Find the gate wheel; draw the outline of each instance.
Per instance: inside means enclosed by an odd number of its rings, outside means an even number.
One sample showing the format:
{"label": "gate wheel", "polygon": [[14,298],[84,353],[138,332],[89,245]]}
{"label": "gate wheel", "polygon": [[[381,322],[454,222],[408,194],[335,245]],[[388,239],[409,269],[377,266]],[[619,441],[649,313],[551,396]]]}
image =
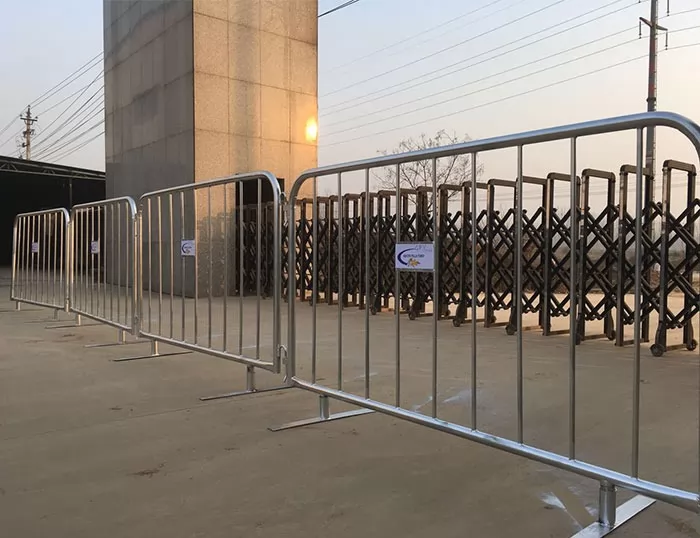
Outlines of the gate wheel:
{"label": "gate wheel", "polygon": [[694,351],[697,347],[698,343],[697,340],[693,339],[687,344],[687,346],[686,347],[688,351]]}
{"label": "gate wheel", "polygon": [[462,323],[462,319],[460,317],[456,316],[455,316],[452,321],[454,327],[458,328],[460,327]]}
{"label": "gate wheel", "polygon": [[665,350],[663,346],[655,343],[651,347],[651,352],[654,357],[660,357],[664,355]]}
{"label": "gate wheel", "polygon": [[510,336],[514,335],[516,332],[516,327],[509,323],[506,327],[505,329],[507,334]]}
{"label": "gate wheel", "polygon": [[410,308],[408,312],[408,316],[410,320],[415,320],[417,317],[417,315],[414,309],[412,308]]}

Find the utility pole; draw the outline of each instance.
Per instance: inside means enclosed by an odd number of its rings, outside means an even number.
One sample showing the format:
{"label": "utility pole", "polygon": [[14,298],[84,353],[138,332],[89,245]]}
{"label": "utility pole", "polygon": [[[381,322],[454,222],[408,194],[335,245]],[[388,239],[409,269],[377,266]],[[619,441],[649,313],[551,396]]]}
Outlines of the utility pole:
{"label": "utility pole", "polygon": [[[651,8],[650,19],[640,18],[640,38],[641,36],[641,22],[650,28],[649,51],[648,84],[647,111],[652,112],[657,110],[657,68],[658,46],[658,30],[668,32],[668,29],[658,24],[658,0],[651,0]],[[653,178],[655,175],[655,128],[651,127],[647,129],[647,139],[645,165]],[[670,9],[667,3],[667,14]],[[668,40],[668,33],[666,35]]]}
{"label": "utility pole", "polygon": [[28,105],[26,112],[24,116],[20,115],[20,119],[24,121],[25,125],[25,129],[22,133],[24,140],[21,147],[25,149],[25,159],[30,161],[31,155],[31,137],[34,135],[35,131],[32,126],[38,119],[38,117],[32,117],[31,112],[31,105]]}

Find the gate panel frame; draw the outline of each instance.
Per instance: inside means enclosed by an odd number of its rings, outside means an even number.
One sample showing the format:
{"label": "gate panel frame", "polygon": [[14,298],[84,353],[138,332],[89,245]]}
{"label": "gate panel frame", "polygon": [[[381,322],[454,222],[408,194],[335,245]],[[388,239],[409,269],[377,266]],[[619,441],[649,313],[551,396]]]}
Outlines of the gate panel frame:
{"label": "gate panel frame", "polygon": [[[179,194],[184,197],[185,193],[210,189],[216,187],[231,185],[241,185],[240,190],[242,197],[244,183],[253,181],[258,182],[258,207],[262,207],[260,182],[264,181],[270,185],[273,197],[272,208],[273,246],[273,266],[272,271],[274,275],[272,295],[273,311],[273,327],[272,358],[268,360],[257,359],[241,354],[218,350],[200,343],[193,343],[145,330],[144,324],[140,324],[138,335],[157,343],[162,343],[194,352],[198,352],[239,363],[246,366],[248,387],[246,391],[203,398],[207,400],[260,392],[254,385],[254,368],[280,374],[283,357],[287,354],[285,348],[281,345],[282,255],[281,227],[282,217],[282,194],[278,179],[268,171],[259,171],[230,176],[163,189],[146,193],[139,198],[138,212],[139,228],[143,227],[144,204],[153,199],[159,199],[163,196]],[[297,271],[291,270],[289,275],[295,282],[288,282],[289,300],[293,303],[299,280]],[[143,274],[143,242],[141,237],[138,243],[139,260],[138,269],[139,274]],[[296,236],[290,234],[289,252],[296,254]],[[143,286],[139,286],[140,317],[143,318]],[[244,206],[241,199],[238,211],[241,222]],[[290,222],[289,230],[296,230],[296,222]],[[296,261],[288,267],[295,268]],[[259,287],[261,275],[257,274]],[[262,252],[257,251],[258,257],[262,257]],[[170,237],[172,245],[175,238]],[[274,389],[289,387],[285,385]],[[241,227],[238,234],[242,234]]]}
{"label": "gate panel frame", "polygon": [[[71,249],[72,223],[69,211],[64,208],[54,208],[45,210],[16,214],[13,225],[13,238],[10,300],[16,302],[16,310],[20,310],[22,303],[51,309],[55,311],[55,317],[60,310],[68,313],[70,309],[71,281]],[[60,247],[53,245],[53,272],[55,277],[57,257],[60,253],[60,273],[58,290],[61,294],[60,301],[49,302],[38,297],[38,290],[34,290],[34,298],[19,293],[19,289],[32,291],[30,279],[34,279],[34,254],[38,260],[41,255],[43,240],[39,242],[39,252],[32,253],[35,233],[45,232],[47,217],[52,218],[61,217],[62,225],[59,227],[54,224],[54,232],[60,229]],[[46,272],[46,252],[44,252],[43,266]],[[56,289],[54,284],[52,298],[56,300]],[[20,276],[25,285],[18,285]],[[51,268],[51,257],[49,256],[49,271]],[[40,219],[44,221],[43,228],[40,223]],[[24,271],[20,266],[24,262]],[[30,268],[25,267],[29,261]],[[37,266],[37,278],[39,269]]]}
{"label": "gate panel frame", "polygon": [[[118,197],[115,198],[75,205],[71,209],[71,217],[73,224],[71,243],[71,304],[70,311],[76,314],[78,320],[83,317],[114,327],[120,331],[119,343],[124,343],[123,335],[127,332],[137,337],[139,332],[140,308],[138,291],[141,285],[141,280],[138,270],[139,257],[137,249],[140,233],[136,204],[131,197]],[[99,301],[97,312],[83,308],[83,300],[79,306],[75,299],[76,293],[77,256],[83,251],[77,248],[78,237],[83,238],[90,235],[86,245],[85,255],[90,261],[89,266],[94,270],[94,262],[90,248],[95,229],[94,220],[97,214],[98,222],[101,218],[101,210],[105,210],[105,219],[108,207],[112,207],[112,218],[116,207],[119,223],[123,208],[126,214],[128,223],[125,231],[131,230],[130,237],[126,232],[124,238],[126,257],[126,286],[128,290],[131,284],[131,291],[128,302],[131,315],[125,317],[125,321],[130,317],[128,322],[122,323],[120,314],[117,320],[99,315]],[[77,229],[84,214],[89,214],[92,221],[90,229],[82,230]],[[118,258],[116,262],[121,273],[121,244],[122,236],[117,239]],[[85,303],[93,298],[94,285],[89,290],[85,289]],[[100,252],[105,245],[98,237]],[[121,275],[116,286],[121,286]]]}

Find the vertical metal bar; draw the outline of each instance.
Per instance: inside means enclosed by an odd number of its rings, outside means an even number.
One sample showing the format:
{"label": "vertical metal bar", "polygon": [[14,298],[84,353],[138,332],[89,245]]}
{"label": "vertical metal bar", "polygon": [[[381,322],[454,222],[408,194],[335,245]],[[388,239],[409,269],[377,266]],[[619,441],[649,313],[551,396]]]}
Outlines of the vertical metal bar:
{"label": "vertical metal bar", "polygon": [[339,172],[337,176],[338,216],[337,240],[338,246],[338,374],[337,376],[338,390],[342,390],[343,361],[342,360],[343,353],[342,334],[342,320],[343,308],[345,300],[344,279],[344,262],[343,241],[345,222],[344,216],[345,208],[343,203],[341,179],[341,175]]}
{"label": "vertical metal bar", "polygon": [[13,290],[12,297],[26,298],[26,274],[28,269],[27,264],[26,237],[27,237],[26,229],[27,217],[20,217],[18,221],[17,241],[16,245],[17,251],[17,269],[16,276],[18,285],[14,287],[14,278],[13,281]]}
{"label": "vertical metal bar", "polygon": [[[570,186],[570,270],[569,297],[570,297],[569,334],[569,458],[574,460],[576,456],[576,357],[577,305],[576,282],[577,274],[576,243],[578,234],[579,218],[578,208],[577,161],[577,138],[571,138],[570,145],[570,167],[571,171]],[[585,262],[582,258],[581,263]]]}
{"label": "vertical metal bar", "polygon": [[[240,181],[238,184],[238,195],[237,199],[239,228],[239,312],[239,340],[238,353],[243,354],[243,323],[244,307],[243,303],[244,293],[244,247],[245,243],[243,211],[243,185]],[[294,244],[290,244],[290,248],[293,248]]]}
{"label": "vertical metal bar", "polygon": [[[318,290],[318,249],[320,243],[318,233],[318,221],[320,217],[319,207],[317,197],[318,185],[318,179],[313,177],[312,212],[313,257],[312,268],[312,342],[311,371],[312,383],[317,383],[317,312]],[[329,226],[331,221],[329,219]]]}
{"label": "vertical metal bar", "polygon": [[[138,338],[141,334],[141,320],[143,316],[143,261],[142,252],[143,248],[142,231],[142,214],[141,207],[138,208],[134,207],[132,212],[133,228],[133,264],[132,309],[132,334]],[[157,355],[157,345],[152,355]]]}
{"label": "vertical metal bar", "polygon": [[223,249],[224,253],[223,258],[223,276],[224,280],[223,289],[223,341],[222,350],[227,351],[227,310],[228,288],[228,259],[229,255],[228,242],[228,218],[227,195],[229,185],[224,185],[223,192]]}
{"label": "vertical metal bar", "polygon": [[[193,233],[195,242],[194,259],[194,344],[198,344],[198,330],[199,326],[198,319],[199,277],[198,263],[199,261],[199,245],[196,219],[193,228]],[[196,215],[197,201],[197,189],[192,190],[193,195],[193,199],[192,201],[194,206],[193,210]]]}
{"label": "vertical metal bar", "polygon": [[635,265],[634,302],[635,306],[634,319],[634,368],[633,403],[632,464],[631,475],[636,478],[639,472],[639,430],[640,418],[641,348],[641,286],[642,242],[643,192],[644,188],[643,181],[644,166],[643,157],[643,129],[639,128],[637,132],[637,175],[635,198],[636,198],[635,221]]}
{"label": "vertical metal bar", "polygon": [[[53,273],[52,296],[52,304],[56,304],[56,295],[57,273],[57,259],[58,227],[58,223],[61,213],[53,214],[53,238],[52,242],[53,250]],[[65,305],[65,298],[62,297],[61,306]],[[14,261],[13,264],[14,267]]]}
{"label": "vertical metal bar", "polygon": [[[273,338],[273,351],[275,360],[276,370],[279,371],[282,356],[280,343],[281,339],[281,310],[280,303],[282,299],[282,273],[281,256],[282,251],[280,213],[282,209],[282,205],[277,191],[273,189],[273,293],[273,317],[274,321]],[[292,336],[288,336],[288,340],[291,345],[292,340]],[[289,359],[287,361],[287,368],[291,367]],[[278,179],[273,178],[275,182]]]}
{"label": "vertical metal bar", "polygon": [[260,177],[257,181],[257,203],[256,226],[256,293],[257,297],[256,302],[256,358],[260,359],[261,313],[261,267],[262,243],[261,238],[262,216],[262,183]]}
{"label": "vertical metal bar", "polygon": [[74,257],[75,247],[74,242],[75,230],[75,226],[72,220],[72,216],[64,215],[62,219],[60,230],[60,247],[61,255],[59,283],[61,287],[61,291],[63,295],[66,313],[68,312],[73,303],[74,291],[74,268],[75,262]]}
{"label": "vertical metal bar", "polygon": [[[129,324],[130,301],[129,301],[130,269],[130,245],[132,242],[130,238],[129,222],[131,221],[128,204],[124,204],[125,226],[125,230],[127,238],[125,249],[125,286],[124,290],[125,308],[125,316],[124,321],[125,325]],[[133,235],[133,227],[130,233]],[[133,226],[133,222],[131,222],[132,226]]]}
{"label": "vertical metal bar", "polygon": [[152,334],[152,275],[153,271],[152,258],[152,245],[153,241],[152,228],[152,205],[151,198],[147,198],[148,224],[148,239],[147,243],[148,247],[148,331]]}
{"label": "vertical metal bar", "polygon": [[[401,353],[400,338],[400,307],[401,277],[399,269],[395,266],[394,315],[395,313],[396,340],[395,343],[395,399],[396,407],[400,407],[400,376],[401,370],[400,365]],[[396,186],[395,235],[395,247],[401,241],[401,206],[400,199],[401,195],[400,180],[400,164],[396,164]]]}
{"label": "vertical metal bar", "polygon": [[80,214],[83,223],[82,230],[82,239],[80,243],[83,255],[83,271],[82,275],[83,279],[82,293],[81,310],[85,311],[87,309],[88,301],[88,289],[89,283],[88,279],[89,263],[89,248],[86,248],[87,239],[89,236],[89,224],[88,219],[89,209],[81,209]]}
{"label": "vertical metal bar", "polygon": [[364,218],[365,229],[365,325],[365,398],[370,399],[370,325],[369,321],[370,311],[370,229],[371,225],[370,202],[370,188],[369,183],[370,171],[368,167],[365,171],[365,186],[364,190],[365,196],[365,220]]}
{"label": "vertical metal bar", "polygon": [[296,374],[295,370],[296,364],[296,307],[295,303],[296,283],[297,274],[295,269],[296,265],[296,250],[295,246],[296,228],[296,217],[295,213],[296,199],[292,196],[288,202],[288,268],[287,294],[288,310],[288,348],[287,365],[285,375],[287,384],[292,384],[292,379]]}
{"label": "vertical metal bar", "polygon": [[516,227],[515,272],[516,287],[514,300],[516,308],[516,347],[517,381],[516,395],[517,401],[517,436],[519,443],[523,443],[524,436],[523,431],[523,342],[522,305],[523,301],[522,278],[522,261],[523,253],[522,246],[523,188],[523,146],[519,145],[517,149],[517,160],[516,207],[515,223]]}
{"label": "vertical metal bar", "polygon": [[158,247],[158,283],[159,299],[158,312],[159,316],[158,327],[158,334],[162,336],[163,335],[162,326],[163,294],[163,251],[162,247],[163,243],[162,230],[163,223],[162,212],[162,199],[161,195],[158,195],[157,202]]}
{"label": "vertical metal bar", "polygon": [[100,316],[100,301],[102,288],[101,281],[101,276],[105,273],[102,270],[101,263],[102,259],[101,257],[102,243],[101,239],[102,235],[102,216],[104,208],[100,205],[97,209],[97,215],[96,230],[97,228],[96,239],[98,248],[96,253],[94,255],[97,260],[97,290],[96,295],[97,309],[96,314]]}
{"label": "vertical metal bar", "polygon": [[21,235],[21,231],[22,216],[18,219],[15,219],[13,227],[12,257],[11,282],[11,291],[10,295],[11,299],[16,297],[16,289],[18,256],[19,238]]}
{"label": "vertical metal bar", "polygon": [[[40,241],[40,250],[41,260],[40,258],[41,269],[40,300],[45,303],[45,292],[46,270],[46,244],[48,239]],[[47,215],[45,212],[40,219],[40,225],[41,229],[42,239],[46,237],[47,219]]]}
{"label": "vertical metal bar", "polygon": [[[114,233],[115,229],[114,206],[107,206],[111,209],[110,214],[110,232],[111,253],[110,257],[111,263],[110,286],[110,320],[114,320],[114,286],[116,270],[115,269],[115,248]],[[75,247],[73,250],[73,257],[75,260]],[[75,222],[73,226],[76,226]]]}
{"label": "vertical metal bar", "polygon": [[[118,275],[117,282],[117,321],[121,323],[121,252],[121,212],[117,206],[113,206],[113,208],[117,213],[117,271]],[[150,210],[149,212],[149,218],[150,216]]]}
{"label": "vertical metal bar", "polygon": [[95,207],[91,206],[87,212],[90,218],[90,223],[89,221],[90,229],[89,240],[86,245],[88,253],[90,265],[90,313],[95,314],[94,308],[95,282],[95,258],[91,251],[91,242],[94,241],[95,223]]}
{"label": "vertical metal bar", "polygon": [[169,332],[169,337],[173,340],[174,334],[174,257],[174,248],[175,244],[174,239],[173,204],[173,196],[171,192],[168,195],[169,223],[169,231],[170,255],[170,279],[170,293],[169,316],[170,329]]}
{"label": "vertical metal bar", "polygon": [[[182,248],[181,251],[181,340],[186,342],[186,260],[182,253]],[[185,208],[184,191],[180,191],[180,234],[181,244],[185,237],[186,230],[185,223]]]}
{"label": "vertical metal bar", "polygon": [[[108,206],[102,207],[101,216],[101,220],[100,227],[101,225],[100,244],[100,265],[102,272],[102,314],[104,318],[107,318],[107,281],[106,283],[107,275],[107,255],[106,250],[103,255],[103,250],[106,246],[106,239],[109,236],[107,232],[107,214]],[[101,241],[104,237],[105,241]]]}
{"label": "vertical metal bar", "polygon": [[208,263],[209,267],[208,274],[208,347],[211,348],[212,344],[212,305],[213,283],[213,253],[212,230],[212,217],[211,194],[211,185],[207,189],[207,201],[208,205],[207,209],[208,213],[207,216],[208,228],[207,232],[208,238]]}
{"label": "vertical metal bar", "polygon": [[433,295],[432,340],[432,417],[436,419],[438,410],[437,406],[438,372],[438,323],[440,311],[440,303],[439,299],[440,287],[440,272],[439,268],[440,252],[440,223],[438,207],[437,176],[437,159],[432,159],[432,199],[433,221]]}
{"label": "vertical metal bar", "polygon": [[471,263],[472,311],[471,315],[472,319],[471,328],[471,425],[472,429],[477,430],[477,319],[478,314],[477,307],[478,292],[477,285],[477,177],[477,154],[473,153],[471,157],[471,250]]}
{"label": "vertical metal bar", "polygon": [[34,268],[35,264],[35,256],[33,244],[38,241],[35,241],[36,235],[36,215],[31,215],[31,229],[30,252],[31,265],[30,278],[30,288],[28,296],[32,299],[36,301],[35,286],[35,272]]}
{"label": "vertical metal bar", "polygon": [[611,529],[615,526],[616,520],[616,486],[606,480],[600,483],[599,490],[599,511],[598,520],[601,525],[606,528]]}

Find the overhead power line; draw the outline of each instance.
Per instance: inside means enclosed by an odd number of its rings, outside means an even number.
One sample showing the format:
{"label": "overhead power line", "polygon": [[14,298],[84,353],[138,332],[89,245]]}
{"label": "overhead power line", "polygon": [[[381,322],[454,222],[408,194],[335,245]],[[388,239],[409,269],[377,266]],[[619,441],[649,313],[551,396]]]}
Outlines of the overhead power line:
{"label": "overhead power line", "polygon": [[[47,131],[77,102],[88,89],[91,86],[102,76],[103,72],[101,72],[98,76],[93,79],[89,85],[85,87],[75,99],[44,129]],[[41,145],[52,136],[59,132],[62,127],[75,116],[70,116],[66,121],[53,131],[39,138],[42,139],[37,142],[37,145]],[[92,96],[88,101],[79,107],[76,113],[86,106],[92,98]],[[98,90],[93,96],[97,95],[102,90]]]}
{"label": "overhead power line", "polygon": [[[79,93],[93,84],[93,82],[89,82],[86,86],[79,88],[72,93],[50,107],[40,111],[37,113],[42,115],[56,108],[70,99]],[[100,91],[104,89],[104,85],[101,85]]]}
{"label": "overhead power line", "polygon": [[[405,125],[399,126],[365,135],[328,144],[324,144],[324,147],[331,147],[372,137],[388,133],[402,130],[429,122],[443,119],[467,112],[507,101],[519,97],[531,94],[592,75],[622,66],[648,57],[646,54],[640,56],[634,57],[593,70],[547,84],[498,99],[465,108]],[[700,46],[700,43],[694,43],[675,47],[669,47],[668,51],[692,47]]]}
{"label": "overhead power line", "polygon": [[328,15],[341,10],[361,1],[359,0],[348,0],[342,4],[337,6],[318,15],[318,18]]}
{"label": "overhead power line", "polygon": [[[431,103],[427,105],[384,118],[378,119],[355,126],[333,132],[328,133],[328,136],[336,135],[345,132],[356,130],[362,127],[379,123],[407,115],[425,110],[487,91],[543,73],[590,57],[604,53],[629,44],[638,42],[637,38],[622,42],[563,62],[534,71],[528,72],[523,75],[499,82],[487,87],[454,97]],[[523,65],[491,75],[487,77],[464,84],[463,86],[467,86],[493,77],[502,75],[516,69],[536,63],[536,60]]]}
{"label": "overhead power line", "polygon": [[384,72],[351,84],[342,87],[327,93],[323,97],[335,94],[339,92],[385,76],[439,55],[462,45],[480,38],[497,31],[501,30],[554,7],[570,0],[556,0],[553,2],[526,14],[489,30],[487,30],[469,38],[409,62],[388,70]]}
{"label": "overhead power line", "polygon": [[97,123],[82,132],[51,151],[42,155],[41,158],[45,160],[58,153],[62,150],[66,148],[71,144],[79,140],[91,132],[98,128],[104,124],[104,118]]}
{"label": "overhead power line", "polygon": [[[42,148],[39,152],[40,155],[46,155],[52,153],[54,148],[62,141],[69,136],[78,131],[78,130],[92,119],[98,115],[104,113],[104,103],[97,101],[92,105],[90,109],[85,111],[85,116],[81,122],[54,141],[49,146]],[[101,105],[102,108],[98,109]]]}
{"label": "overhead power line", "polygon": [[[433,101],[424,106],[393,115],[377,119],[354,126],[327,133],[327,137],[354,130],[425,110],[451,102],[459,100],[518,81],[597,55],[610,51],[625,45],[638,42],[638,37],[629,40],[598,50],[537,70],[528,72],[523,75],[495,83],[495,84],[453,97],[439,101]],[[596,40],[559,52],[546,57],[528,62],[469,82],[404,103],[378,111],[376,113],[400,107],[410,103],[430,98],[440,94],[463,88],[537,63],[596,42]],[[361,119],[368,115],[364,115],[354,119]]]}
{"label": "overhead power line", "polygon": [[35,106],[43,102],[65,87],[69,84],[81,77],[90,70],[99,64],[98,59],[102,56],[102,52],[101,52],[56,85],[47,91],[34,101],[31,104]]}
{"label": "overhead power line", "polygon": [[[405,38],[379,49],[340,65],[331,68],[326,72],[332,72],[354,64],[358,62],[381,53],[412,40],[418,37],[434,30],[445,26],[497,4],[505,0],[493,0],[487,4],[463,14],[460,15]],[[501,12],[503,9],[507,9],[528,0],[518,0],[514,3],[509,5],[504,8],[493,13],[491,15]],[[479,19],[476,21],[469,21],[470,25],[484,19]]]}
{"label": "overhead power line", "polygon": [[[613,0],[607,4],[533,32],[511,41],[437,69],[416,76],[391,86],[370,92],[364,95],[349,99],[330,106],[325,114],[333,114],[372,102],[427,84],[455,73],[463,71],[490,61],[524,49],[570,31],[600,20],[609,16],[638,5],[638,1],[634,1],[613,11],[609,12],[546,36],[542,37],[513,49],[504,51],[496,55],[485,58],[477,62],[463,65],[471,60],[483,57],[491,53],[540,35],[544,32],[554,29],[587,16],[625,0]],[[402,85],[434,75],[456,66],[462,67],[416,83],[408,86]],[[366,98],[397,87],[397,89],[388,93],[367,99]],[[359,100],[357,104],[350,105],[349,104]],[[339,109],[343,105],[349,105]]]}
{"label": "overhead power line", "polygon": [[[380,118],[351,127],[327,133],[329,136],[358,129],[370,125],[376,124],[408,114],[424,110],[450,102],[474,95],[517,81],[591,57],[638,41],[638,39],[634,38],[563,62],[534,71],[530,71],[524,75],[517,77],[483,88],[451,98],[436,102],[432,102],[428,105],[384,118]],[[374,116],[382,112],[394,109],[459,89],[514,71],[569,52],[628,31],[634,28],[628,28],[568,49],[516,66],[507,69],[481,78],[406,102],[402,103],[348,120],[335,124],[343,123],[369,116]],[[699,29],[700,25],[673,30],[668,33],[679,33]]]}
{"label": "overhead power line", "polygon": [[86,146],[104,134],[104,130],[96,135],[78,145],[77,147],[73,148],[54,158],[54,162],[59,162],[69,156]]}

